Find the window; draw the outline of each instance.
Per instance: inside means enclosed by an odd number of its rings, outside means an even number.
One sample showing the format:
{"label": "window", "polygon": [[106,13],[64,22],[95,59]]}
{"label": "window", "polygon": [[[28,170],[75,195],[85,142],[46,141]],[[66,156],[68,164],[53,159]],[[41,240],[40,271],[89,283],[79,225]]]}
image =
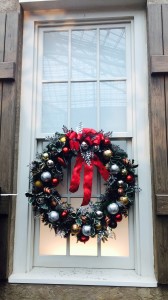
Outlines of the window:
{"label": "window", "polygon": [[[18,187],[18,195],[16,222],[16,231],[14,261],[14,272],[10,278],[10,282],[33,282],[33,277],[35,282],[58,283],[65,283],[65,277],[67,283],[81,283],[81,278],[85,277],[83,284],[136,285],[142,286],[144,285],[155,286],[155,280],[153,276],[152,221],[151,212],[151,204],[148,121],[147,108],[147,71],[145,17],[143,12],[119,13],[121,12],[86,13],[84,18],[79,12],[69,15],[56,11],[35,14],[25,13],[22,82],[21,122],[20,131],[20,153]],[[36,151],[41,151],[47,135],[61,130],[63,125],[75,128],[82,120],[84,127],[91,127],[96,129],[113,130],[113,142],[119,144],[126,149],[130,157],[134,157],[139,164],[138,177],[142,192],[137,197],[135,207],[130,211],[129,218],[118,227],[117,240],[111,238],[107,244],[98,243],[94,238],[90,244],[75,244],[73,238],[67,241],[52,237],[52,233],[46,232],[44,227],[38,220],[34,220],[31,209],[24,198],[24,194],[28,187],[28,164],[34,158]],[[78,197],[80,204],[81,190],[73,195],[68,194],[68,175],[61,193],[63,197],[70,198],[73,204]],[[96,175],[92,195],[94,201],[100,194],[103,188],[103,183]],[[126,275],[127,279],[123,281],[122,277]],[[43,274],[47,274],[47,279],[44,279]],[[52,250],[57,244],[56,251]],[[20,255],[19,249],[23,249]],[[149,245],[148,249],[144,246]]]}
{"label": "window", "polygon": [[[43,139],[48,135],[61,130],[63,123],[70,128],[76,128],[81,121],[84,127],[96,128],[99,131],[102,127],[106,132],[111,128],[116,139],[121,138],[115,141],[131,153],[132,137],[132,117],[130,113],[132,110],[132,100],[128,91],[131,84],[131,52],[130,23],[106,22],[102,20],[101,22],[76,22],[76,24],[67,23],[66,26],[57,22],[55,27],[39,27],[38,32],[37,43],[39,50],[37,50],[37,66],[38,71],[37,75],[38,97],[37,109],[36,120],[36,137],[38,152],[41,152],[43,145]],[[133,236],[132,232],[133,224],[132,212],[129,218],[130,221],[128,225],[128,219],[121,223],[116,230],[116,239],[114,238],[105,243],[97,243],[97,239],[93,239],[83,247],[81,243],[76,243],[76,237],[71,237],[66,244],[66,240],[55,236],[54,232],[49,233],[47,229],[42,223],[39,229],[39,219],[36,223],[35,238],[36,243],[34,261],[34,266],[45,266],[49,265],[57,267],[60,263],[62,267],[77,265],[79,267],[93,266],[98,268],[103,266],[108,268],[112,266],[116,268],[133,268],[134,264],[133,247]],[[59,191],[63,198],[70,201],[74,207],[79,207],[82,200],[82,186],[76,193],[71,195],[68,191],[69,181],[70,179],[68,175]],[[105,185],[99,180],[95,171],[95,179],[93,184],[92,201],[97,200]],[[50,255],[57,255],[54,258]]]}

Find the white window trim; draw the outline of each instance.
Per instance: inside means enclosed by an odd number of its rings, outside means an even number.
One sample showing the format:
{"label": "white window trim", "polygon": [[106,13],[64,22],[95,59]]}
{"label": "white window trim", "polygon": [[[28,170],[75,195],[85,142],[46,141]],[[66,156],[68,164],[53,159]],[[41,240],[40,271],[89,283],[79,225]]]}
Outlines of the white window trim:
{"label": "white window trim", "polygon": [[[72,19],[77,16],[70,14],[66,15],[57,11],[25,13],[24,18],[23,59],[21,100],[20,141],[20,150],[22,145],[30,145],[24,148],[24,153],[19,150],[18,183],[18,190],[19,194],[17,199],[14,252],[14,263],[13,272],[9,278],[9,283],[31,283],[64,284],[97,285],[120,286],[155,287],[157,285],[154,273],[153,240],[151,191],[150,157],[149,142],[149,130],[146,126],[148,123],[148,114],[139,114],[138,112],[148,111],[148,88],[147,59],[146,40],[146,17],[144,11],[117,11],[108,13],[103,16],[111,18],[134,20],[134,40],[136,56],[133,58],[135,69],[138,70],[134,79],[134,83],[136,99],[133,117],[137,120],[137,128],[138,136],[132,141],[142,150],[136,153],[137,161],[141,160],[138,170],[139,178],[145,177],[146,186],[143,186],[139,196],[139,200],[135,205],[136,224],[135,229],[136,234],[135,245],[135,256],[137,257],[135,270],[96,269],[60,268],[32,268],[32,252],[31,219],[32,217],[31,210],[24,195],[27,184],[29,172],[27,165],[30,161],[29,146],[34,147],[31,128],[36,116],[32,114],[34,102],[30,99],[35,99],[34,91],[32,91],[35,73],[30,70],[34,70],[34,53],[32,45],[34,41],[34,36],[35,28],[39,22],[54,22],[59,19]],[[82,13],[77,15],[79,19],[85,18],[99,18],[99,13]],[[23,123],[27,125],[28,131],[24,133]],[[149,201],[144,203],[144,199],[149,199]],[[146,99],[143,103],[143,107],[141,99]],[[140,144],[143,139],[145,144]],[[141,41],[143,47],[139,47]]]}
{"label": "white window trim", "polygon": [[68,9],[72,10],[85,9],[91,9],[95,10],[95,6],[97,9],[108,8],[122,8],[136,8],[134,7],[140,8],[145,7],[147,0],[95,0],[91,0],[93,1],[87,0],[78,1],[76,0],[26,0],[19,0],[19,2],[22,6],[24,10],[35,10],[56,9]]}

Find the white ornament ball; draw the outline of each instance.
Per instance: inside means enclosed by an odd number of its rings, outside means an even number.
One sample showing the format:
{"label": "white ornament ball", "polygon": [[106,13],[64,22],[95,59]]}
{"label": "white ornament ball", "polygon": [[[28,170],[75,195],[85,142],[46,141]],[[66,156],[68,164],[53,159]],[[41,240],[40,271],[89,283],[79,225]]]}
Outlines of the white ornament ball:
{"label": "white ornament ball", "polygon": [[50,159],[47,161],[47,165],[50,169],[51,168],[54,166],[54,161]]}
{"label": "white ornament ball", "polygon": [[92,235],[91,234],[91,226],[89,225],[83,225],[82,230],[83,235],[88,236]]}
{"label": "white ornament ball", "polygon": [[81,149],[85,151],[88,149],[88,145],[84,140],[81,144]]}
{"label": "white ornament ball", "polygon": [[59,218],[59,213],[56,211],[52,211],[48,213],[48,219],[50,222],[54,222],[58,220]]}
{"label": "white ornament ball", "polygon": [[96,213],[97,219],[102,219],[103,217],[103,212],[99,210],[97,210]]}
{"label": "white ornament ball", "polygon": [[43,172],[41,175],[41,180],[44,182],[49,182],[51,180],[51,176],[50,172],[46,171],[47,172]]}
{"label": "white ornament ball", "polygon": [[119,173],[120,169],[118,165],[117,164],[113,164],[111,167],[111,170],[112,174],[116,174]]}
{"label": "white ornament ball", "polygon": [[115,203],[112,203],[108,205],[107,208],[108,212],[111,214],[117,214],[119,210],[119,206]]}

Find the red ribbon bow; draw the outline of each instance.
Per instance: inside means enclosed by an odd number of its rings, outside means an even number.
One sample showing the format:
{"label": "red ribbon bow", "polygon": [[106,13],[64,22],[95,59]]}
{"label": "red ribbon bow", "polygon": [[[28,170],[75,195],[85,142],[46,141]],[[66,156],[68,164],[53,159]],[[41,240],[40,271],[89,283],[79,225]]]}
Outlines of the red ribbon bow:
{"label": "red ribbon bow", "polygon": [[[90,165],[86,163],[86,162],[81,155],[81,153],[79,153],[76,159],[76,162],[74,167],[72,176],[69,190],[73,193],[77,191],[79,187],[80,183],[80,175],[82,167],[83,165],[84,169],[84,181],[83,185],[84,193],[83,199],[82,206],[87,205],[89,204],[91,197],[92,188],[93,172],[93,166],[95,165],[98,169],[99,172],[105,181],[107,181],[109,177],[109,172],[105,167],[96,154],[95,153],[92,159],[91,157]],[[104,135],[101,133],[97,133],[94,129],[86,128],[82,130],[82,133],[77,134],[76,132],[72,131],[71,131],[66,134],[69,139],[70,146],[71,150],[74,150],[79,151],[81,142],[84,141],[90,146],[98,145],[105,140]]]}

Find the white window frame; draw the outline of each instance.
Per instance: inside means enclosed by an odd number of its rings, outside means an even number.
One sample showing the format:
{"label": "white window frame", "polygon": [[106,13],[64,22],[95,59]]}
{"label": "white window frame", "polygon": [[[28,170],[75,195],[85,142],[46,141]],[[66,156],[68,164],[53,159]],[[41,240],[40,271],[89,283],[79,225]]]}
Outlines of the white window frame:
{"label": "white window frame", "polygon": [[[124,28],[126,36],[126,65],[128,66],[126,69],[126,73],[124,77],[111,77],[107,79],[113,82],[122,80],[126,83],[127,97],[126,104],[127,102],[127,113],[126,111],[127,118],[126,131],[122,132],[117,132],[113,131],[113,139],[117,138],[127,142],[126,143],[128,156],[131,158],[132,153],[132,123],[133,125],[132,116],[132,104],[133,100],[132,93],[132,47],[131,43],[132,33],[132,21],[122,21],[117,22],[112,19],[107,20],[103,18],[99,20],[80,20],[75,23],[70,21],[66,21],[66,26],[62,26],[62,22],[56,22],[55,27],[49,26],[44,26],[39,23],[35,33],[37,36],[37,45],[35,45],[37,62],[35,60],[35,65],[37,65],[37,79],[34,85],[37,89],[37,99],[33,99],[36,103],[36,121],[35,125],[36,131],[32,139],[36,139],[38,146],[38,153],[42,152],[42,142],[47,135],[52,136],[55,132],[47,132],[43,133],[41,128],[42,94],[42,84],[48,80],[42,80],[43,60],[43,34],[47,32],[59,31],[60,30],[65,31],[70,30],[93,29],[99,30],[103,28],[109,28],[113,29],[118,28]],[[70,248],[69,241],[67,244],[67,255],[63,256],[59,255],[54,256],[50,255],[39,255],[39,244],[40,242],[39,237],[40,233],[39,222],[39,218],[36,222],[34,236],[34,266],[53,267],[57,267],[60,265],[63,267],[70,267],[75,266],[79,267],[102,268],[129,269],[134,269],[134,243],[133,220],[133,207],[129,212],[129,234],[128,238],[129,248],[129,256],[101,256],[101,243],[98,243],[97,248],[97,252],[98,256],[77,256],[69,255]],[[103,80],[96,76],[96,79],[91,79],[91,81],[98,81],[103,82]],[[31,155],[31,160],[33,160],[35,155],[33,151]],[[67,82],[74,82],[69,76]],[[67,120],[66,126],[71,127]],[[96,127],[97,131],[101,129],[100,127]],[[113,142],[117,144],[117,139]],[[85,82],[90,80],[87,79]],[[35,151],[37,151],[36,147]]]}
{"label": "white window frame", "polygon": [[[150,161],[148,117],[148,89],[147,58],[146,35],[146,17],[143,10],[128,11],[94,12],[64,14],[64,12],[59,10],[51,11],[24,12],[24,17],[23,56],[22,77],[21,100],[20,134],[19,151],[18,178],[18,193],[16,211],[15,238],[14,249],[14,261],[13,272],[9,278],[9,282],[14,283],[31,283],[64,284],[99,285],[121,286],[154,287],[157,285],[154,273],[153,242],[151,187]],[[73,20],[74,18],[80,20],[84,18],[88,20],[106,18],[113,20],[127,20],[133,22],[134,50],[135,56],[132,57],[134,67],[136,71],[133,77],[133,81],[135,100],[132,117],[136,120],[136,128],[138,136],[135,131],[133,142],[139,150],[135,154],[137,161],[141,161],[138,170],[139,184],[142,188],[139,199],[135,204],[134,213],[136,221],[134,225],[135,235],[135,255],[136,257],[135,270],[67,268],[32,268],[33,238],[32,233],[32,216],[31,209],[24,195],[28,180],[29,170],[27,166],[30,162],[30,146],[33,150],[35,146],[32,130],[35,119],[34,99],[36,99],[36,90],[33,90],[34,81],[36,77],[35,54],[33,45],[37,42],[35,33],[37,28],[40,23],[47,24],[52,24],[57,20]],[[141,186],[141,181],[142,177],[146,185]],[[146,141],[143,145],[141,141]]]}

